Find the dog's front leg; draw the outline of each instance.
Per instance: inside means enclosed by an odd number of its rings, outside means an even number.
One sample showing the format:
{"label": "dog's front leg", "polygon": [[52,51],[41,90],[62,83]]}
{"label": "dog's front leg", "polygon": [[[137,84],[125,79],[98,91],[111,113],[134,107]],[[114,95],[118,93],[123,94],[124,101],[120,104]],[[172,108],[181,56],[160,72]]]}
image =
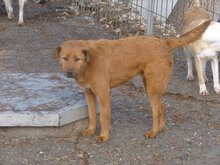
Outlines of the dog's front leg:
{"label": "dog's front leg", "polygon": [[202,62],[200,58],[195,58],[195,62],[197,71],[198,78],[200,90],[200,95],[208,95],[209,93],[207,89],[206,88],[205,82],[202,69]]}
{"label": "dog's front leg", "polygon": [[99,99],[100,105],[100,117],[101,129],[101,133],[100,135],[97,139],[98,143],[99,142],[107,141],[109,139],[110,123],[111,114],[110,99],[110,90],[108,87],[107,89],[105,88],[104,90],[100,90],[99,94],[97,95]]}
{"label": "dog's front leg", "polygon": [[22,25],[24,21],[23,20],[23,11],[25,0],[19,0],[19,17],[18,24],[21,25]]}
{"label": "dog's front leg", "polygon": [[11,0],[3,0],[5,4],[5,6],[8,16],[9,19],[12,19],[14,17],[13,12],[12,4]]}
{"label": "dog's front leg", "polygon": [[211,61],[211,66],[213,75],[214,89],[216,93],[216,94],[220,94],[220,87],[219,80],[218,69],[219,71],[218,64],[218,58],[216,55]]}
{"label": "dog's front leg", "polygon": [[89,125],[88,129],[84,130],[82,133],[82,135],[86,136],[90,136],[93,135],[96,129],[97,116],[96,112],[97,114],[97,108],[96,97],[94,93],[90,90],[88,90],[84,91],[84,93],[87,101],[88,107],[89,121]]}

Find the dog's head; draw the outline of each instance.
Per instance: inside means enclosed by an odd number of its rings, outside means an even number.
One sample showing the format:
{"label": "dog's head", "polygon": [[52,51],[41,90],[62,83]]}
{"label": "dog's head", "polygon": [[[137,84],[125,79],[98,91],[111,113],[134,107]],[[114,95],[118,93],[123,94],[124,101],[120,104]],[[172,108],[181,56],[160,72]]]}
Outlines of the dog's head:
{"label": "dog's head", "polygon": [[62,45],[57,47],[54,53],[54,58],[59,58],[60,63],[65,75],[66,75],[67,77],[76,78],[85,72],[85,71],[87,67],[89,63],[90,65],[92,58],[91,60],[91,55],[89,49],[84,47],[80,45],[80,46],[73,42],[67,42]]}

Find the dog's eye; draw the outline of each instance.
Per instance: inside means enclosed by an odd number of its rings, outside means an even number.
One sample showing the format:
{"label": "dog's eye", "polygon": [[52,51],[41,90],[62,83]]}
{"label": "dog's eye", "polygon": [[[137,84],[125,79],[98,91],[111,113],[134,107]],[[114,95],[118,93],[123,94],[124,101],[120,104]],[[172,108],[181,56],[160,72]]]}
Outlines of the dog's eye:
{"label": "dog's eye", "polygon": [[80,58],[75,58],[75,60],[76,62],[80,60]]}
{"label": "dog's eye", "polygon": [[63,57],[64,60],[67,61],[68,61],[68,58],[67,57]]}

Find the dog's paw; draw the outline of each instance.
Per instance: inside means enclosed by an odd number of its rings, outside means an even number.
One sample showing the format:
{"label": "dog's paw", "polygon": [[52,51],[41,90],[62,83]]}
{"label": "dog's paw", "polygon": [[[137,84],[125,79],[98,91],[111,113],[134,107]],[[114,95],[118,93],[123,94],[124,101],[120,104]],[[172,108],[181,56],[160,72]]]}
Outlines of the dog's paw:
{"label": "dog's paw", "polygon": [[104,142],[108,141],[109,137],[105,136],[101,136],[101,135],[97,138],[97,142],[101,143]]}
{"label": "dog's paw", "polygon": [[18,23],[18,26],[22,27],[24,24],[22,23]]}
{"label": "dog's paw", "polygon": [[204,95],[209,95],[209,93],[207,89],[206,90],[206,85],[205,84],[201,84],[199,85],[200,89],[200,95],[206,96]]}
{"label": "dog's paw", "polygon": [[13,14],[9,14],[8,17],[8,19],[13,19],[14,17],[14,15]]}
{"label": "dog's paw", "polygon": [[155,138],[157,134],[158,133],[156,133],[152,131],[149,131],[145,133],[145,137]]}
{"label": "dog's paw", "polygon": [[204,95],[209,95],[209,94],[208,90],[202,90],[200,91],[200,95],[206,96]]}
{"label": "dog's paw", "polygon": [[89,129],[87,129],[85,130],[81,133],[83,136],[92,136],[94,134],[95,130]]}
{"label": "dog's paw", "polygon": [[188,75],[187,78],[188,81],[193,81],[194,80],[194,76],[192,75]]}
{"label": "dog's paw", "polygon": [[216,86],[218,87],[214,87],[214,89],[216,93],[216,94],[220,95],[220,86]]}
{"label": "dog's paw", "polygon": [[19,26],[23,26],[24,22],[23,20],[19,20],[18,23]]}
{"label": "dog's paw", "polygon": [[14,18],[13,9],[9,9],[9,10],[7,14],[8,14],[8,19],[13,19]]}

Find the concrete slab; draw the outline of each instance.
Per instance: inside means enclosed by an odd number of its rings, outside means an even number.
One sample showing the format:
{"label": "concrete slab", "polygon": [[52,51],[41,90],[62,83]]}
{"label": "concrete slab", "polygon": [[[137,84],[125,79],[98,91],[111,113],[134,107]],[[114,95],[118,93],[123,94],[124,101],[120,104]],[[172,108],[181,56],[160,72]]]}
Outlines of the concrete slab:
{"label": "concrete slab", "polygon": [[84,97],[83,91],[75,84],[73,79],[66,78],[65,76],[59,73],[34,73],[30,74],[10,73],[5,74],[0,74],[0,127],[30,126],[34,127],[57,126],[62,126],[77,120],[84,118],[88,116],[87,107],[86,101]]}

